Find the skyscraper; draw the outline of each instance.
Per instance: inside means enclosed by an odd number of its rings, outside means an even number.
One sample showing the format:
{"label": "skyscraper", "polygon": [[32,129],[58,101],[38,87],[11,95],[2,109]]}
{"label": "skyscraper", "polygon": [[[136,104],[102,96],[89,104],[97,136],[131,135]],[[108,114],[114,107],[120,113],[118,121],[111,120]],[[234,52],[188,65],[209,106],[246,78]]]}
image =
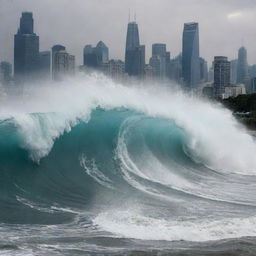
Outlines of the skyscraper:
{"label": "skyscraper", "polygon": [[99,65],[103,63],[107,63],[109,60],[109,51],[108,47],[104,44],[105,43],[101,41],[99,42],[98,43],[95,48],[95,52],[97,57],[97,61]]}
{"label": "skyscraper", "polygon": [[83,55],[84,59],[84,65],[88,67],[94,68],[98,68],[103,64],[108,62],[109,60],[109,51],[108,47],[104,44],[105,43],[101,41],[95,46],[97,47],[92,47],[92,45],[87,45],[84,47],[84,51]]}
{"label": "skyscraper", "polygon": [[83,56],[84,61],[84,66],[90,67],[92,68],[96,68],[97,66],[97,56],[94,50],[94,46],[93,48],[92,45],[87,45],[84,47]]}
{"label": "skyscraper", "polygon": [[199,32],[198,23],[185,23],[184,26],[183,36],[182,55],[182,74],[184,82],[185,85],[187,89],[191,89],[195,88],[199,85],[200,81],[200,70],[199,49]]}
{"label": "skyscraper", "polygon": [[138,24],[135,22],[129,22],[128,25],[126,41],[126,50],[130,50],[135,48],[139,46],[140,44],[139,35]]}
{"label": "skyscraper", "polygon": [[145,61],[145,46],[141,45],[140,46],[139,35],[138,26],[136,22],[129,22],[128,25],[126,41],[125,60],[125,72],[129,74],[127,75],[134,76],[138,76],[143,77],[144,75]]}
{"label": "skyscraper", "polygon": [[36,77],[36,73],[38,72],[39,66],[39,37],[34,33],[33,29],[34,25],[33,16],[31,12],[23,12],[20,21],[20,26],[16,35],[14,39],[14,70],[15,80],[22,83],[29,81]]}
{"label": "skyscraper", "polygon": [[214,59],[213,66],[214,64],[214,83],[215,93],[216,97],[221,97],[224,95],[225,91],[225,87],[231,86],[230,85],[230,62],[229,62],[227,57],[221,56],[215,56]]}
{"label": "skyscraper", "polygon": [[248,75],[248,68],[247,55],[247,51],[245,47],[241,47],[238,52],[238,56],[237,71],[237,83],[240,84],[246,84],[249,78]]}

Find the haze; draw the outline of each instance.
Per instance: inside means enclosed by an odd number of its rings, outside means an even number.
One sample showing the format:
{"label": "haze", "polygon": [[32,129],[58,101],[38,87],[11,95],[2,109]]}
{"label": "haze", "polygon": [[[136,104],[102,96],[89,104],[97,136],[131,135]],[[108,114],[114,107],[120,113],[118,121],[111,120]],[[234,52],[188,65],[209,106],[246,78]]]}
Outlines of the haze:
{"label": "haze", "polygon": [[256,15],[256,0],[251,0],[0,0],[1,7],[0,12],[0,60],[5,60],[13,62],[13,37],[17,30],[22,11],[32,11],[34,15],[35,31],[40,37],[40,50],[48,50],[56,43],[64,44],[69,52],[76,55],[77,65],[82,64],[82,52],[85,44],[95,44],[100,40],[104,41],[110,49],[110,57],[123,59],[129,8],[132,14],[136,12],[137,22],[139,26],[141,43],[146,45],[147,58],[151,55],[151,43],[166,43],[173,57],[181,52],[181,43],[183,26],[184,22],[198,21],[200,25],[200,46],[201,56],[211,62],[214,55],[224,55],[232,59],[236,58],[238,49],[243,43],[248,51],[248,59],[250,64],[256,63],[255,31]]}

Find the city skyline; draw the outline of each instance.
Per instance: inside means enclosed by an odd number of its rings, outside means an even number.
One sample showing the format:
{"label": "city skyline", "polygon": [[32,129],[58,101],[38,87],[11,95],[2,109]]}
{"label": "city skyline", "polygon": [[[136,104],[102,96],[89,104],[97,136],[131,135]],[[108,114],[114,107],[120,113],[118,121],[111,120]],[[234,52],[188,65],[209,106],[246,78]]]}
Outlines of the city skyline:
{"label": "city skyline", "polygon": [[[110,49],[110,54],[111,58],[115,58],[124,59],[125,33],[128,20],[129,7],[131,7],[131,13],[137,13],[137,22],[140,28],[140,38],[141,44],[146,44],[146,63],[151,55],[151,45],[155,43],[165,43],[173,58],[181,52],[181,45],[183,24],[187,22],[195,21],[200,23],[200,46],[201,56],[205,58],[210,64],[214,56],[219,55],[228,56],[231,60],[237,58],[237,51],[243,44],[243,38],[246,38],[244,44],[248,51],[248,60],[249,64],[255,63],[256,50],[253,44],[253,33],[252,27],[255,19],[252,14],[256,5],[253,1],[231,1],[226,1],[224,4],[216,0],[214,4],[207,0],[203,2],[198,0],[186,1],[161,1],[161,4],[156,5],[156,1],[124,1],[121,9],[117,9],[121,5],[115,0],[111,0],[108,5],[99,0],[93,2],[76,0],[72,5],[67,1],[62,2],[62,8],[54,8],[54,5],[44,16],[44,12],[51,1],[38,2],[36,4],[29,0],[23,0],[18,3],[14,1],[1,0],[4,4],[0,11],[2,19],[6,21],[0,25],[0,59],[13,62],[13,36],[16,32],[19,16],[22,11],[33,11],[35,22],[35,32],[40,36],[41,44],[40,51],[49,50],[54,44],[63,44],[69,49],[70,53],[75,54],[77,58],[77,64],[82,64],[82,56],[83,46],[87,44],[95,44],[101,40],[106,43]],[[218,12],[213,17],[208,15],[206,20],[205,12],[206,10],[214,12],[214,9],[218,7]],[[142,12],[142,7],[149,7],[155,6],[155,8],[150,8],[148,13]],[[59,14],[60,9],[66,15],[64,20]],[[164,9],[171,7],[168,16]],[[73,13],[76,13],[76,19],[71,19]],[[105,11],[105,15],[98,13],[99,7],[101,12]],[[172,15],[175,9],[179,14]],[[218,25],[222,22],[221,31]],[[70,9],[68,15],[66,9]],[[207,3],[210,7],[205,7]],[[104,6],[109,8],[104,10]],[[57,16],[60,20],[55,20]],[[229,31],[230,37],[226,32]],[[57,0],[56,4],[61,2]],[[151,10],[154,10],[153,15]]]}

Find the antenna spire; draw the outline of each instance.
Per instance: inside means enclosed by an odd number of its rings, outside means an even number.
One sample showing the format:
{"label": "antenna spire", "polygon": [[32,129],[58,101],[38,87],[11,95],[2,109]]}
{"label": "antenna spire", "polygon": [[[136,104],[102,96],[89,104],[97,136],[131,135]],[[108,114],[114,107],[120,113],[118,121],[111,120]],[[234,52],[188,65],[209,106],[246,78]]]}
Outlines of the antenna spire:
{"label": "antenna spire", "polygon": [[242,38],[242,46],[246,46],[244,44],[244,38]]}
{"label": "antenna spire", "polygon": [[130,9],[129,7],[129,13],[128,20],[130,24],[130,16],[131,15],[130,11],[131,13]]}

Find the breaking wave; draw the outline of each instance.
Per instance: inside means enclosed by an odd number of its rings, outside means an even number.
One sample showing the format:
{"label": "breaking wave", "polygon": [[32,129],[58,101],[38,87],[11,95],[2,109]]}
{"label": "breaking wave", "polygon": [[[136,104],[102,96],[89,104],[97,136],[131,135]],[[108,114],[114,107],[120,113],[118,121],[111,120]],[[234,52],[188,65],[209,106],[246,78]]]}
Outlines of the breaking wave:
{"label": "breaking wave", "polygon": [[0,206],[2,210],[0,214],[0,222],[8,224],[45,225],[53,225],[60,228],[61,233],[66,224],[72,233],[81,232],[105,232],[111,236],[144,240],[189,241],[204,241],[235,238],[246,236],[255,236],[256,223],[255,218],[256,196],[256,144],[254,139],[241,124],[236,121],[230,112],[217,103],[211,103],[193,96],[187,95],[173,88],[134,85],[124,86],[97,74],[65,81],[59,84],[41,86],[37,88],[27,88],[22,97],[10,97],[0,103]]}

